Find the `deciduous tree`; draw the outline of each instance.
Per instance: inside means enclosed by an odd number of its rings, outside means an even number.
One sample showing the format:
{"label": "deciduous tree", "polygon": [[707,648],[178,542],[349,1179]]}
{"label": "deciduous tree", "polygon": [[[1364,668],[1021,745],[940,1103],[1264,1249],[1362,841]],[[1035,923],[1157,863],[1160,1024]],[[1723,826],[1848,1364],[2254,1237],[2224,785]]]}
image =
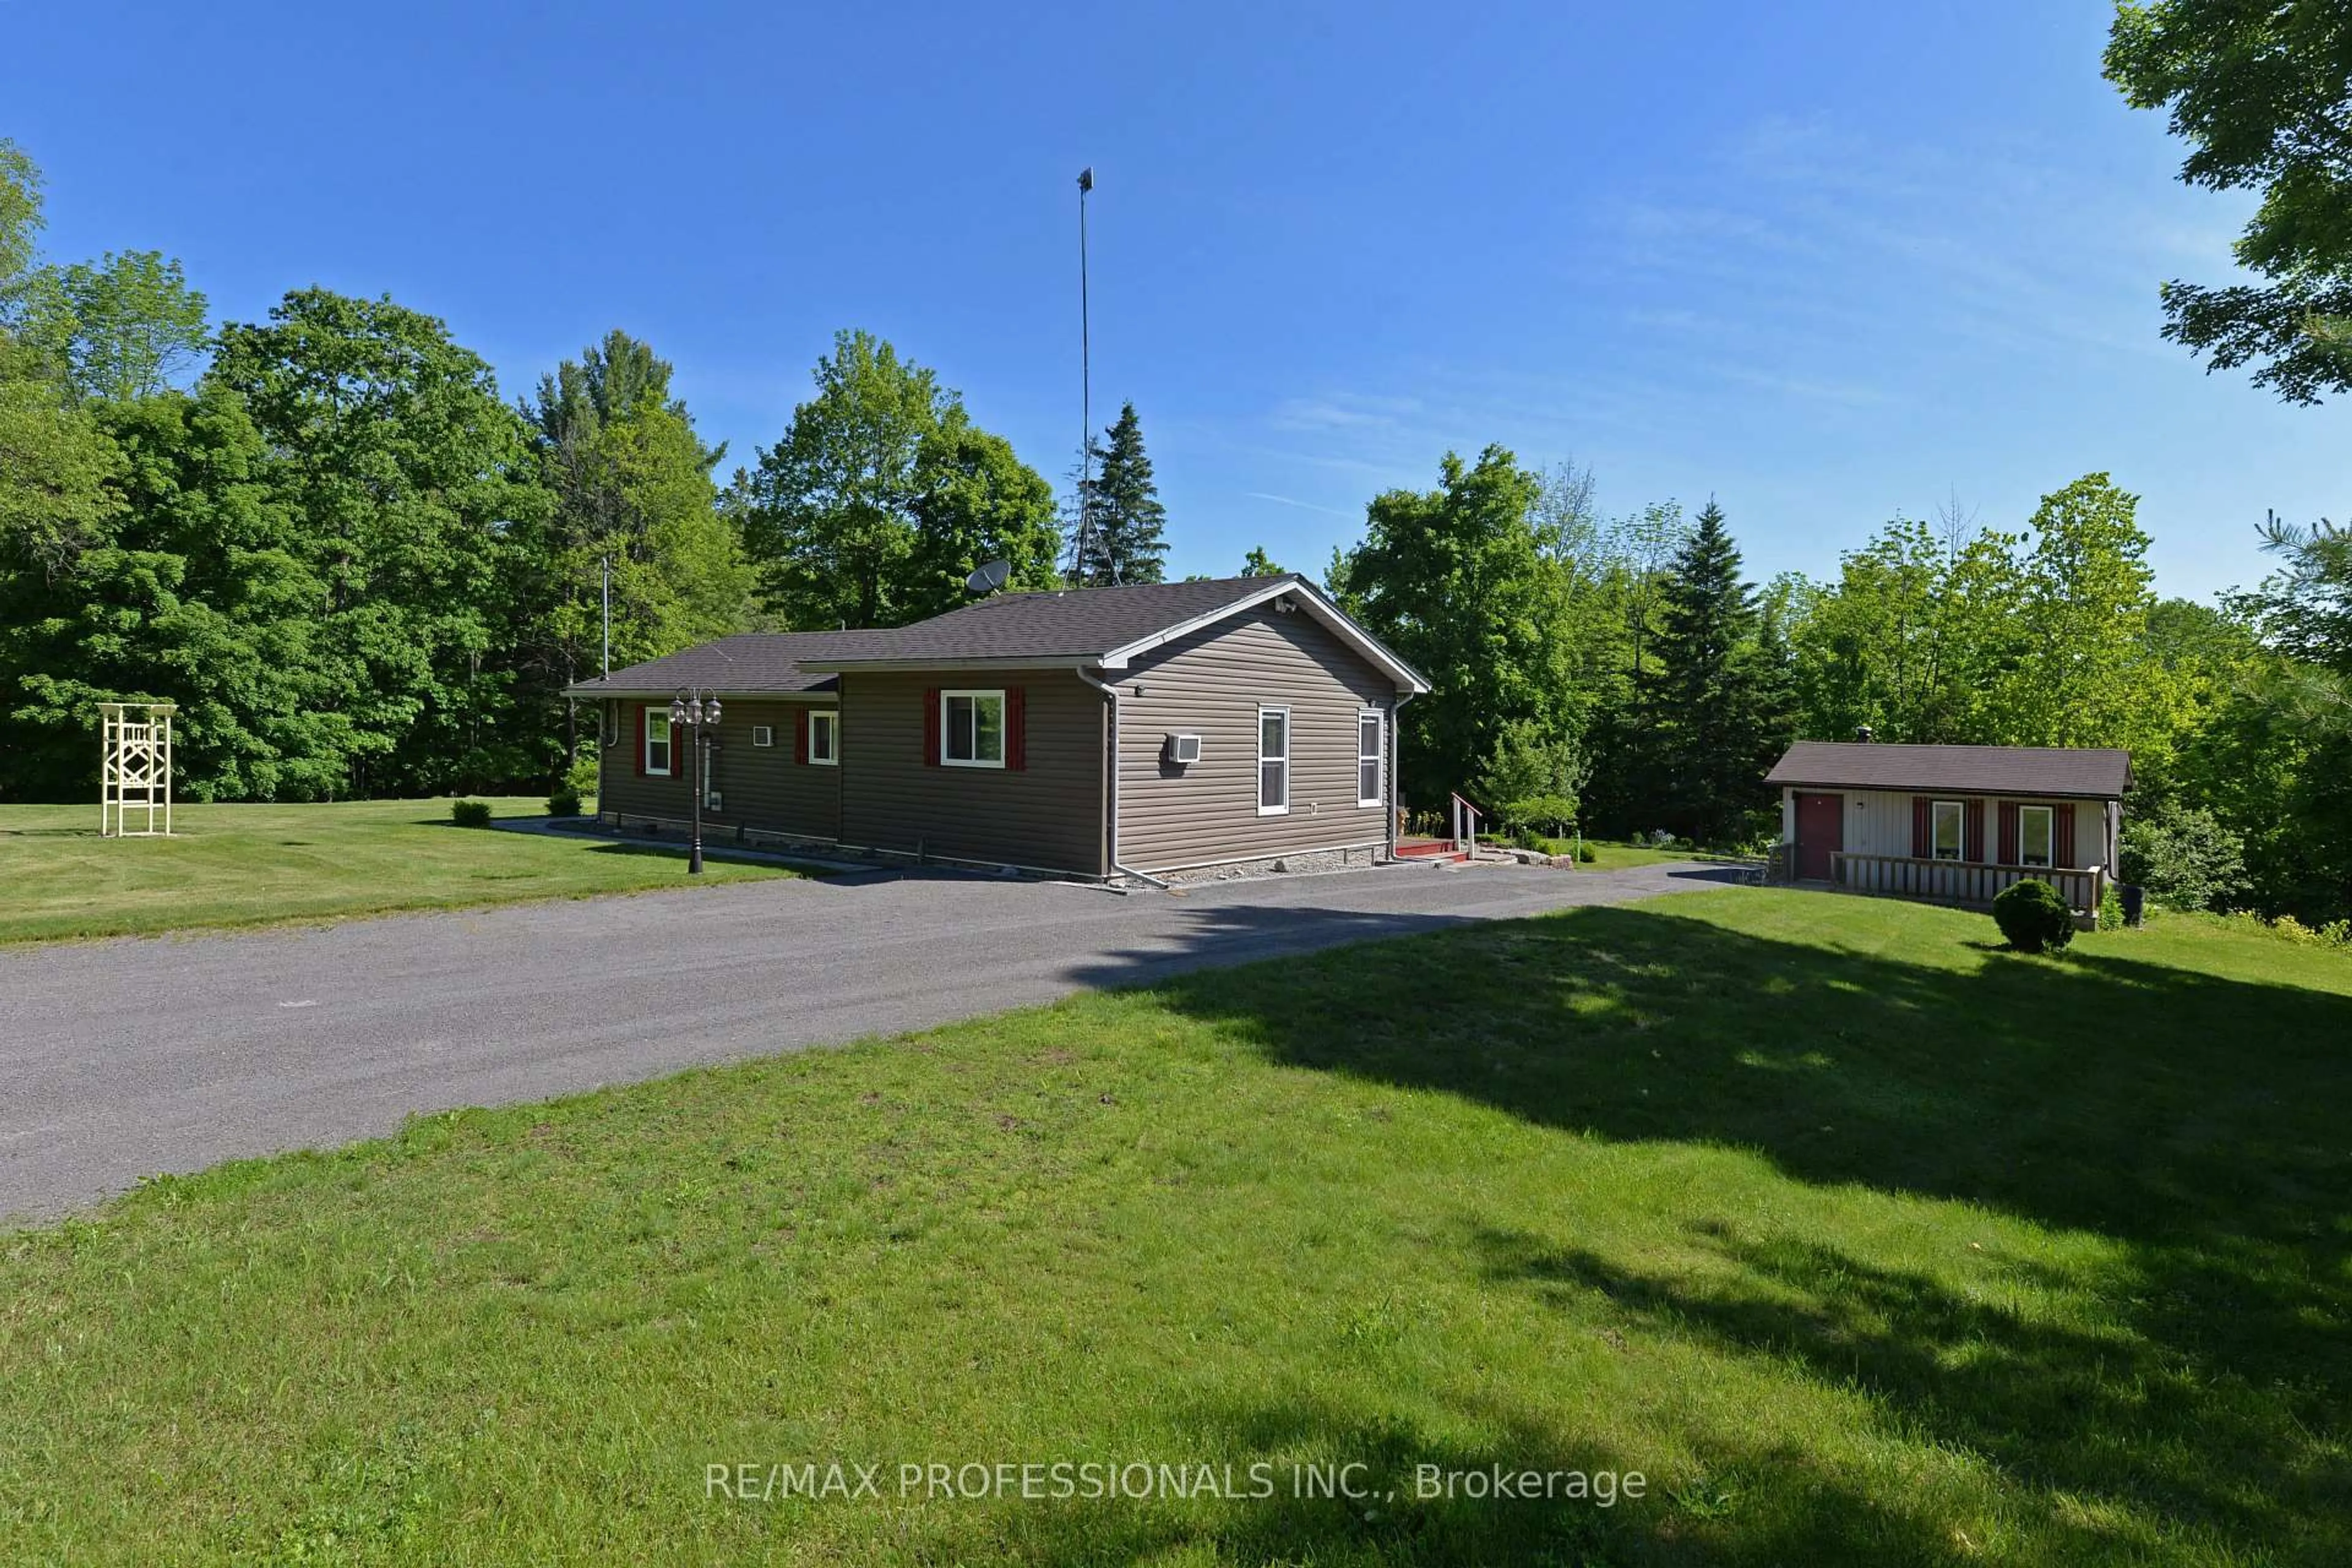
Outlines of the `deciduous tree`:
{"label": "deciduous tree", "polygon": [[934,372],[900,356],[892,345],[864,331],[845,331],[814,369],[815,395],[797,406],[786,434],[775,447],[761,449],[753,470],[739,478],[748,549],[759,569],[763,599],[778,624],[791,630],[899,625],[914,614],[906,591],[915,551],[921,462],[927,443],[965,418],[959,395],[940,385]]}
{"label": "deciduous tree", "polygon": [[2311,402],[2352,385],[2352,143],[2345,128],[2352,120],[2352,13],[2336,0],[2126,0],[2118,5],[2105,58],[2105,73],[2135,107],[2167,111],[2171,130],[2189,145],[2179,178],[2205,189],[2259,191],[2262,200],[2233,247],[2237,261],[2265,282],[2216,287],[2174,280],[2162,285],[2167,336],[2208,358],[2212,369],[2255,365],[2254,380],[2292,401]]}

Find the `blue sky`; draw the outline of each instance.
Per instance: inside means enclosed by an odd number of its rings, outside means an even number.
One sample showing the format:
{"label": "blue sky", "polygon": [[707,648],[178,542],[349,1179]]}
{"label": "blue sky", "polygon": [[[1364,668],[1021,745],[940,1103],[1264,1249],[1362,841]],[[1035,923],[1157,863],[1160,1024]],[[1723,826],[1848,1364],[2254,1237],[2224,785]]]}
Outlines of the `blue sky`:
{"label": "blue sky", "polygon": [[1091,163],[1096,423],[1136,401],[1171,512],[1175,571],[1234,571],[1250,544],[1316,572],[1381,489],[1430,484],[1442,452],[1504,442],[1530,463],[1588,462],[1612,514],[1660,498],[1722,501],[1759,578],[1789,567],[1821,574],[1896,510],[1921,517],[1955,496],[1985,524],[2019,526],[2042,493],[2099,468],[2141,496],[2162,590],[2198,596],[2263,574],[2252,529],[2268,506],[2294,518],[2342,514],[2337,415],[2285,406],[2159,341],[2158,280],[2221,279],[2245,202],[2182,188],[2159,118],[2128,110],[2097,74],[2106,12],[2099,4],[1424,5],[779,6],[775,5],[268,6],[222,0],[207,6],[9,5],[0,123],[48,173],[51,256],[154,247],[179,255],[222,319],[255,319],[292,286],[383,293],[445,318],[515,392],[615,324],[663,352],[704,429],[743,460],[779,435],[835,327],[867,326],[929,364],[1057,482],[1079,429],[1074,174]]}

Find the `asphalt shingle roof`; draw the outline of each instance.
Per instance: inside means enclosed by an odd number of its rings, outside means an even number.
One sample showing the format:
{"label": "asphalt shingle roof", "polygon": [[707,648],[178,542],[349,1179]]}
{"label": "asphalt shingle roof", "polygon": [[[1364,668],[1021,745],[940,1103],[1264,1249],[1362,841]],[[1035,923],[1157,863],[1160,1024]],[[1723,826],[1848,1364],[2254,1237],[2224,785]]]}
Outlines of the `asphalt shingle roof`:
{"label": "asphalt shingle roof", "polygon": [[1000,594],[924,621],[896,628],[829,632],[738,635],[613,672],[609,679],[583,681],[567,689],[574,696],[594,696],[600,691],[671,690],[695,687],[725,694],[782,693],[835,689],[834,675],[807,666],[866,661],[1087,660],[1240,602],[1282,582],[1301,583],[1294,574],[1281,578],[1254,577],[1099,588]]}
{"label": "asphalt shingle roof", "polygon": [[1284,582],[1300,581],[1291,574],[1284,578],[1255,577],[1054,591],[1002,593],[925,621],[872,636],[890,638],[887,649],[877,643],[872,651],[839,651],[841,659],[1082,659],[1097,658],[1173,626],[1214,613]]}
{"label": "asphalt shingle roof", "polygon": [[2005,747],[1965,745],[1800,742],[1793,744],[1766,777],[1770,784],[2021,796],[2046,795],[2101,798],[2121,797],[2129,783],[2129,752],[2119,749]]}
{"label": "asphalt shingle roof", "polygon": [[856,640],[888,633],[839,632],[735,635],[613,671],[609,679],[584,680],[566,689],[573,696],[593,696],[601,691],[666,691],[696,689],[725,694],[784,693],[834,689],[835,676],[803,668],[799,659],[823,649],[856,645]]}

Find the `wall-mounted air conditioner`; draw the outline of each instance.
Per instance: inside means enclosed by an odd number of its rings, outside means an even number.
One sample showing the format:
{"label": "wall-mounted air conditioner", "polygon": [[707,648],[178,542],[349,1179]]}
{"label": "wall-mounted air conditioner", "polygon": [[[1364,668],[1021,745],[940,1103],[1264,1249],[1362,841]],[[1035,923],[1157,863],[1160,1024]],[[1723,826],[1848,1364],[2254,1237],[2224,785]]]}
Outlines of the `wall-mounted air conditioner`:
{"label": "wall-mounted air conditioner", "polygon": [[1171,733],[1167,736],[1163,747],[1163,759],[1178,765],[1187,765],[1198,763],[1202,755],[1202,737],[1196,733]]}

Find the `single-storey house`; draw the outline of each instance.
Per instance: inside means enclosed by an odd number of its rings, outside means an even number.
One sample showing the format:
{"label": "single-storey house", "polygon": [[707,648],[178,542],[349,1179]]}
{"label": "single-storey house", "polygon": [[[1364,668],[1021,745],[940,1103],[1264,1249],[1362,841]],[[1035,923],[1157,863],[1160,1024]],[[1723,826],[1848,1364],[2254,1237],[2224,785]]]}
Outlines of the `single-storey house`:
{"label": "single-storey house", "polygon": [[1282,576],[999,595],[897,629],[732,636],[566,689],[601,710],[599,815],[609,825],[671,833],[690,817],[688,728],[672,731],[670,703],[690,693],[721,698],[720,723],[706,727],[705,837],[751,844],[809,844],[1112,880],[1286,862],[1290,868],[1370,863],[1394,853],[1397,710],[1428,684],[1304,578]]}
{"label": "single-storey house", "polygon": [[2123,750],[1852,742],[1798,742],[1766,775],[1781,793],[1781,861],[1788,879],[1969,905],[1989,904],[2002,889],[2028,876],[2052,883],[2079,913],[2093,919],[2116,861],[2123,798],[2131,783],[2129,754]]}

